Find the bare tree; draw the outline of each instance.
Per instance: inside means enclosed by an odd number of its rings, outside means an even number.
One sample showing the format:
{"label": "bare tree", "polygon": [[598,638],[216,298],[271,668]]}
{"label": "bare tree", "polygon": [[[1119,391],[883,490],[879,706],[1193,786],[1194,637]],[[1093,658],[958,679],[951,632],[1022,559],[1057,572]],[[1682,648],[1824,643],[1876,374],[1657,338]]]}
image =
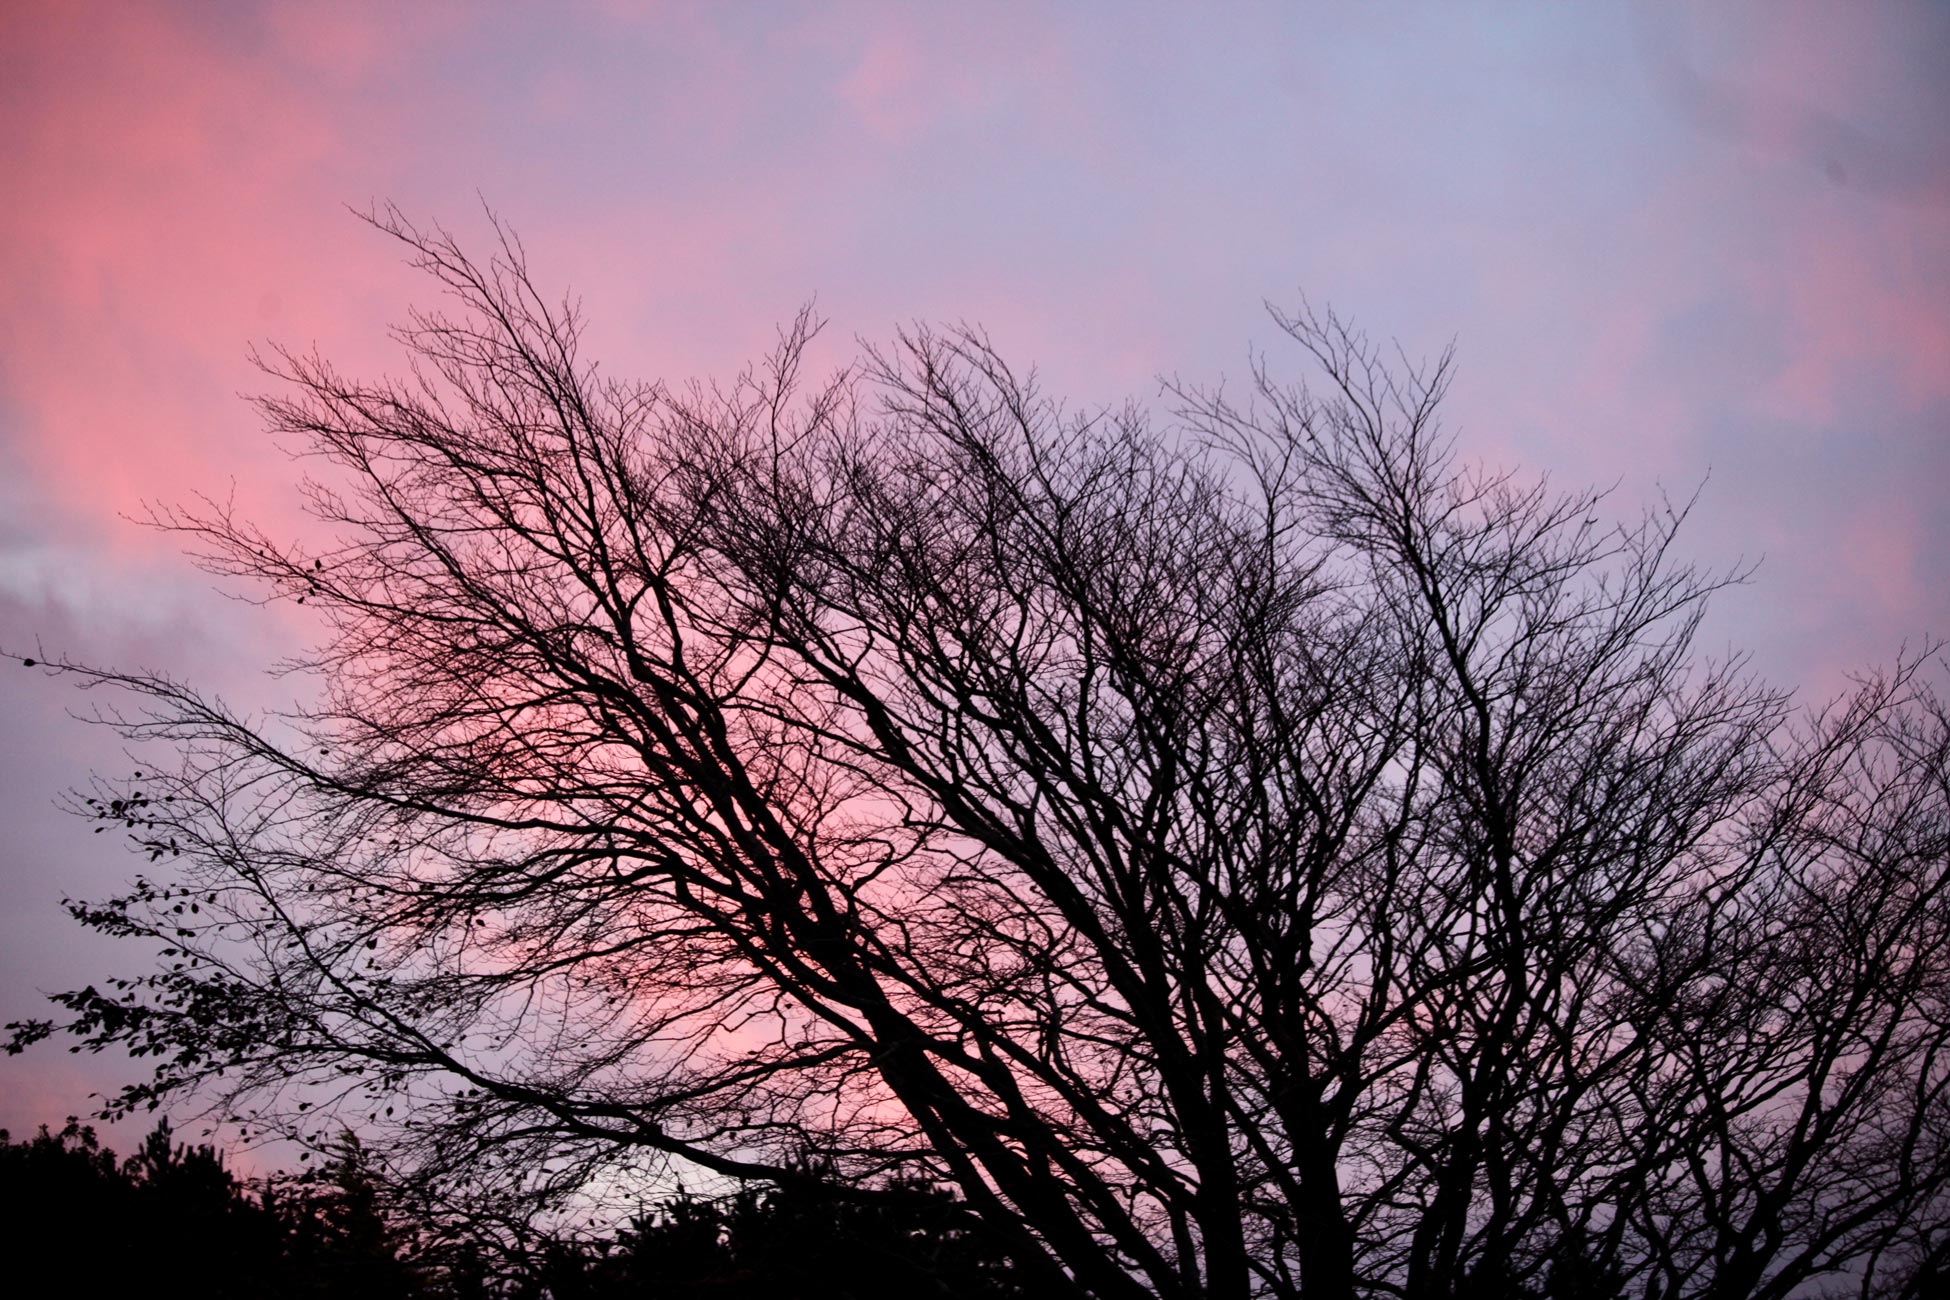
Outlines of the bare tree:
{"label": "bare tree", "polygon": [[[316,706],[253,720],[164,677],[56,665],[142,697],[116,724],[179,755],[175,766],[86,801],[173,870],[75,915],[100,930],[161,940],[167,968],[59,998],[86,1046],[124,1045],[157,1065],[115,1108],[197,1092],[252,1128],[321,1141],[350,1119],[427,1193],[516,1224],[679,1174],[939,1178],[1001,1235],[1035,1288],[1084,1296],[1784,1296],[1820,1278],[1867,1295],[1922,1295],[1950,1251],[1950,720],[1914,656],[1817,715],[1693,646],[1708,597],[1727,581],[1674,560],[1682,508],[1610,525],[1602,498],[1470,467],[1437,427],[1450,365],[1390,363],[1334,317],[1279,318],[1326,378],[1315,393],[1257,373],[1251,402],[1183,388],[1165,430],[1136,409],[1065,415],[974,331],[914,332],[809,393],[799,373],[815,324],[802,315],[766,364],[725,390],[620,384],[579,356],[577,314],[538,295],[512,238],[485,265],[389,212],[377,218],[455,303],[400,330],[412,373],[366,384],[309,355],[271,354],[267,424],[330,467],[308,499],[337,540],[315,552],[280,542],[221,507],[161,514],[216,571],[320,611]],[[16,1049],[58,1026],[16,1025]]]}

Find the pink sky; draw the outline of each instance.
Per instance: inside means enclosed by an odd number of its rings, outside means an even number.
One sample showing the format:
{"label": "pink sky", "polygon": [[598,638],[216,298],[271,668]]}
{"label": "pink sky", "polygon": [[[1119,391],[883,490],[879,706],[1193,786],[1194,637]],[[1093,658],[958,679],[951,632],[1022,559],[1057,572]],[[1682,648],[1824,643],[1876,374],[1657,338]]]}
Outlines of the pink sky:
{"label": "pink sky", "polygon": [[[299,631],[225,601],[160,538],[125,521],[143,502],[230,491],[261,519],[289,517],[290,473],[237,395],[263,386],[245,359],[252,342],[313,343],[354,371],[392,363],[383,328],[424,290],[345,208],[387,199],[478,242],[483,197],[522,233],[541,283],[578,292],[591,319],[591,350],[612,373],[677,380],[735,371],[809,297],[831,321],[832,356],[911,319],[976,320],[1053,391],[1087,404],[1156,393],[1156,375],[1239,378],[1251,345],[1286,363],[1260,302],[1310,296],[1423,354],[1456,339],[1462,368],[1449,413],[1470,452],[1577,482],[1617,482],[1620,509],[1708,480],[1690,551],[1710,564],[1765,557],[1756,584],[1727,598],[1712,634],[1813,695],[1950,625],[1950,13],[1944,6],[1195,6],[31,4],[15,0],[0,18],[0,648],[183,672],[234,698],[269,698],[257,671]],[[9,833],[0,845],[0,1019],[43,1014],[39,991],[98,979],[140,959],[85,940],[57,907],[62,894],[109,890],[138,864],[49,808],[59,790],[121,760],[111,739],[69,720],[66,688],[17,665],[0,676],[0,787]],[[0,1062],[0,1125],[19,1131],[82,1109],[115,1069],[52,1049]]]}

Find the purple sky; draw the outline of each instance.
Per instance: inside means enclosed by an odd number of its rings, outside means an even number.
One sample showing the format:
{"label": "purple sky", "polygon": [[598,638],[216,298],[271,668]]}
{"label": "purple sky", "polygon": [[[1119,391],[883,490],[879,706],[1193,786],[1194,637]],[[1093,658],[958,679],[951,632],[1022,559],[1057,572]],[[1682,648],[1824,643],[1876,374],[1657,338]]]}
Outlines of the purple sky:
{"label": "purple sky", "polygon": [[[263,386],[245,360],[252,341],[312,344],[357,373],[395,363],[383,329],[426,291],[344,207],[388,199],[481,245],[480,195],[521,232],[542,286],[577,290],[591,319],[590,350],[614,374],[674,380],[734,372],[809,297],[830,320],[830,359],[911,319],[976,321],[1053,392],[1085,405],[1155,394],[1157,375],[1242,378],[1250,346],[1299,374],[1260,305],[1309,297],[1422,355],[1457,341],[1461,368],[1448,413],[1468,453],[1580,484],[1617,481],[1619,510],[1707,482],[1688,552],[1709,564],[1764,559],[1755,584],[1726,598],[1710,635],[1816,699],[1950,621],[1950,5],[681,5],[34,4],[13,0],[0,18],[0,648],[180,672],[236,700],[277,700],[257,671],[305,630],[221,598],[166,540],[125,521],[141,502],[231,491],[260,519],[290,517],[290,472],[237,395]],[[140,864],[50,806],[93,767],[124,768],[113,739],[64,716],[87,702],[38,670],[0,671],[0,1020],[46,1013],[38,992],[95,980],[140,961],[79,933],[57,900],[110,890]],[[0,1062],[0,1126],[21,1131],[83,1109],[118,1068],[53,1047]]]}

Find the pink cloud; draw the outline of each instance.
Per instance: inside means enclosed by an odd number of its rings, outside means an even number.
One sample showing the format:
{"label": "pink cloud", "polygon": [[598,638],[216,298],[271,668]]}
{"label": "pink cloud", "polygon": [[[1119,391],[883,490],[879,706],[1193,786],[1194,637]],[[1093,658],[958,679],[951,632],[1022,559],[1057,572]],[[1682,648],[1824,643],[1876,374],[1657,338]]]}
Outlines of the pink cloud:
{"label": "pink cloud", "polygon": [[[292,72],[279,53],[244,59],[180,10],[118,6],[111,21],[78,8],[49,7],[10,32],[15,57],[31,79],[0,137],[0,167],[12,180],[10,199],[0,210],[0,275],[12,300],[0,319],[0,386],[22,433],[17,448],[49,494],[97,520],[134,508],[138,500],[220,485],[233,474],[252,481],[277,462],[234,393],[255,383],[242,359],[250,343],[290,313],[327,338],[364,313],[363,295],[388,279],[378,241],[359,242],[338,204],[350,174],[383,166],[388,136],[356,97],[326,92]],[[317,57],[353,57],[362,40],[355,24],[339,23]],[[303,47],[321,32],[309,28],[273,43],[273,51]]]}
{"label": "pink cloud", "polygon": [[1919,570],[1924,561],[1921,529],[1903,503],[1881,502],[1850,517],[1841,533],[1841,563],[1865,585],[1857,594],[1875,607],[1880,618],[1902,623],[1924,604],[1923,575]]}
{"label": "pink cloud", "polygon": [[1036,20],[1008,5],[977,10],[945,11],[921,19],[914,11],[884,10],[865,23],[860,12],[851,11],[804,25],[802,37],[842,55],[844,69],[833,91],[855,118],[886,143],[910,144],[948,125],[974,125],[1001,115],[1027,111],[1047,129],[1060,132],[1079,124],[1083,115],[1072,97],[1079,82],[1063,23]]}
{"label": "pink cloud", "polygon": [[[1781,415],[1847,420],[1848,387],[1871,375],[1888,389],[1887,395],[1915,410],[1950,399],[1950,315],[1935,305],[1950,296],[1950,278],[1943,274],[1941,253],[1950,247],[1950,214],[1887,207],[1879,211],[1836,213],[1794,232],[1789,255],[1747,268],[1754,292],[1777,304],[1792,338],[1795,352],[1762,399]],[[1935,281],[1932,294],[1918,294],[1919,286]]]}
{"label": "pink cloud", "polygon": [[325,5],[299,0],[279,0],[264,6],[258,14],[274,57],[345,84],[368,82],[381,75],[395,75],[412,66],[415,56],[435,39],[452,35],[460,28],[465,6],[441,0],[405,5],[379,3],[375,0]]}
{"label": "pink cloud", "polygon": [[839,96],[872,128],[883,137],[894,139],[912,138],[927,129],[925,97],[929,89],[922,60],[911,39],[899,34],[876,34],[869,37],[861,54],[838,88]]}

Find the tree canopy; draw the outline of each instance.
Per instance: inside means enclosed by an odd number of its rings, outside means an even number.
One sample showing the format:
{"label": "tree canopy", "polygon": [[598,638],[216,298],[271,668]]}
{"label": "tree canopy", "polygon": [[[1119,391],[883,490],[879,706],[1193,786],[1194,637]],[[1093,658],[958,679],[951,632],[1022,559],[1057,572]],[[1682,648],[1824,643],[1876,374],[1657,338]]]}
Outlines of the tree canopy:
{"label": "tree canopy", "polygon": [[470,1295],[458,1270],[406,1260],[405,1235],[381,1209],[356,1139],[342,1139],[329,1166],[304,1177],[283,1177],[255,1190],[235,1177],[213,1146],[178,1144],[166,1120],[124,1161],[99,1143],[94,1130],[71,1119],[64,1129],[15,1142],[0,1129],[0,1200],[8,1207],[0,1228],[15,1278],[62,1278],[69,1294],[191,1296],[224,1298],[369,1296],[381,1300]]}
{"label": "tree canopy", "polygon": [[609,379],[581,354],[577,312],[539,293],[511,236],[478,262],[447,235],[378,214],[447,298],[396,333],[413,366],[397,379],[356,380],[314,354],[270,352],[266,426],[319,467],[306,492],[329,542],[285,542],[217,503],[158,514],[216,572],[318,612],[317,701],[281,717],[245,718],[178,680],[56,661],[52,668],[138,697],[111,722],[175,760],[81,801],[169,868],[74,913],[93,928],[162,942],[162,969],[61,996],[67,1019],[15,1026],[16,1048],[61,1028],[154,1062],[116,1110],[194,1092],[249,1125],[306,1138],[355,1122],[394,1176],[491,1224],[624,1203],[668,1177],[754,1177],[869,1196],[890,1177],[951,1187],[1034,1294],[1121,1297],[1600,1295],[1781,1297],[1817,1279],[1876,1295],[1924,1295],[1950,1247],[1950,727],[1929,655],[1911,656],[1814,712],[1695,644],[1708,599],[1730,580],[1677,557],[1683,505],[1615,523],[1606,497],[1472,464],[1438,424],[1451,364],[1393,361],[1334,315],[1276,316],[1316,378],[1291,386],[1261,363],[1247,396],[1173,385],[1168,410],[1065,411],[975,330],[913,329],[823,384],[802,374],[816,322],[802,314],[766,361],[724,388]]}
{"label": "tree canopy", "polygon": [[418,1214],[379,1180],[357,1136],[344,1133],[322,1168],[240,1181],[212,1146],[179,1144],[165,1119],[125,1161],[100,1144],[94,1130],[71,1119],[65,1128],[16,1143],[0,1129],[0,1239],[16,1276],[62,1278],[70,1294],[402,1300],[602,1300],[650,1296],[663,1300],[874,1300],[891,1296],[946,1300],[1010,1300],[1024,1294],[1012,1281],[1008,1263],[946,1190],[910,1183],[888,1183],[869,1202],[823,1195],[811,1184],[789,1188],[747,1186],[716,1200],[680,1193],[644,1208],[615,1232],[512,1243],[452,1234],[438,1217]]}

